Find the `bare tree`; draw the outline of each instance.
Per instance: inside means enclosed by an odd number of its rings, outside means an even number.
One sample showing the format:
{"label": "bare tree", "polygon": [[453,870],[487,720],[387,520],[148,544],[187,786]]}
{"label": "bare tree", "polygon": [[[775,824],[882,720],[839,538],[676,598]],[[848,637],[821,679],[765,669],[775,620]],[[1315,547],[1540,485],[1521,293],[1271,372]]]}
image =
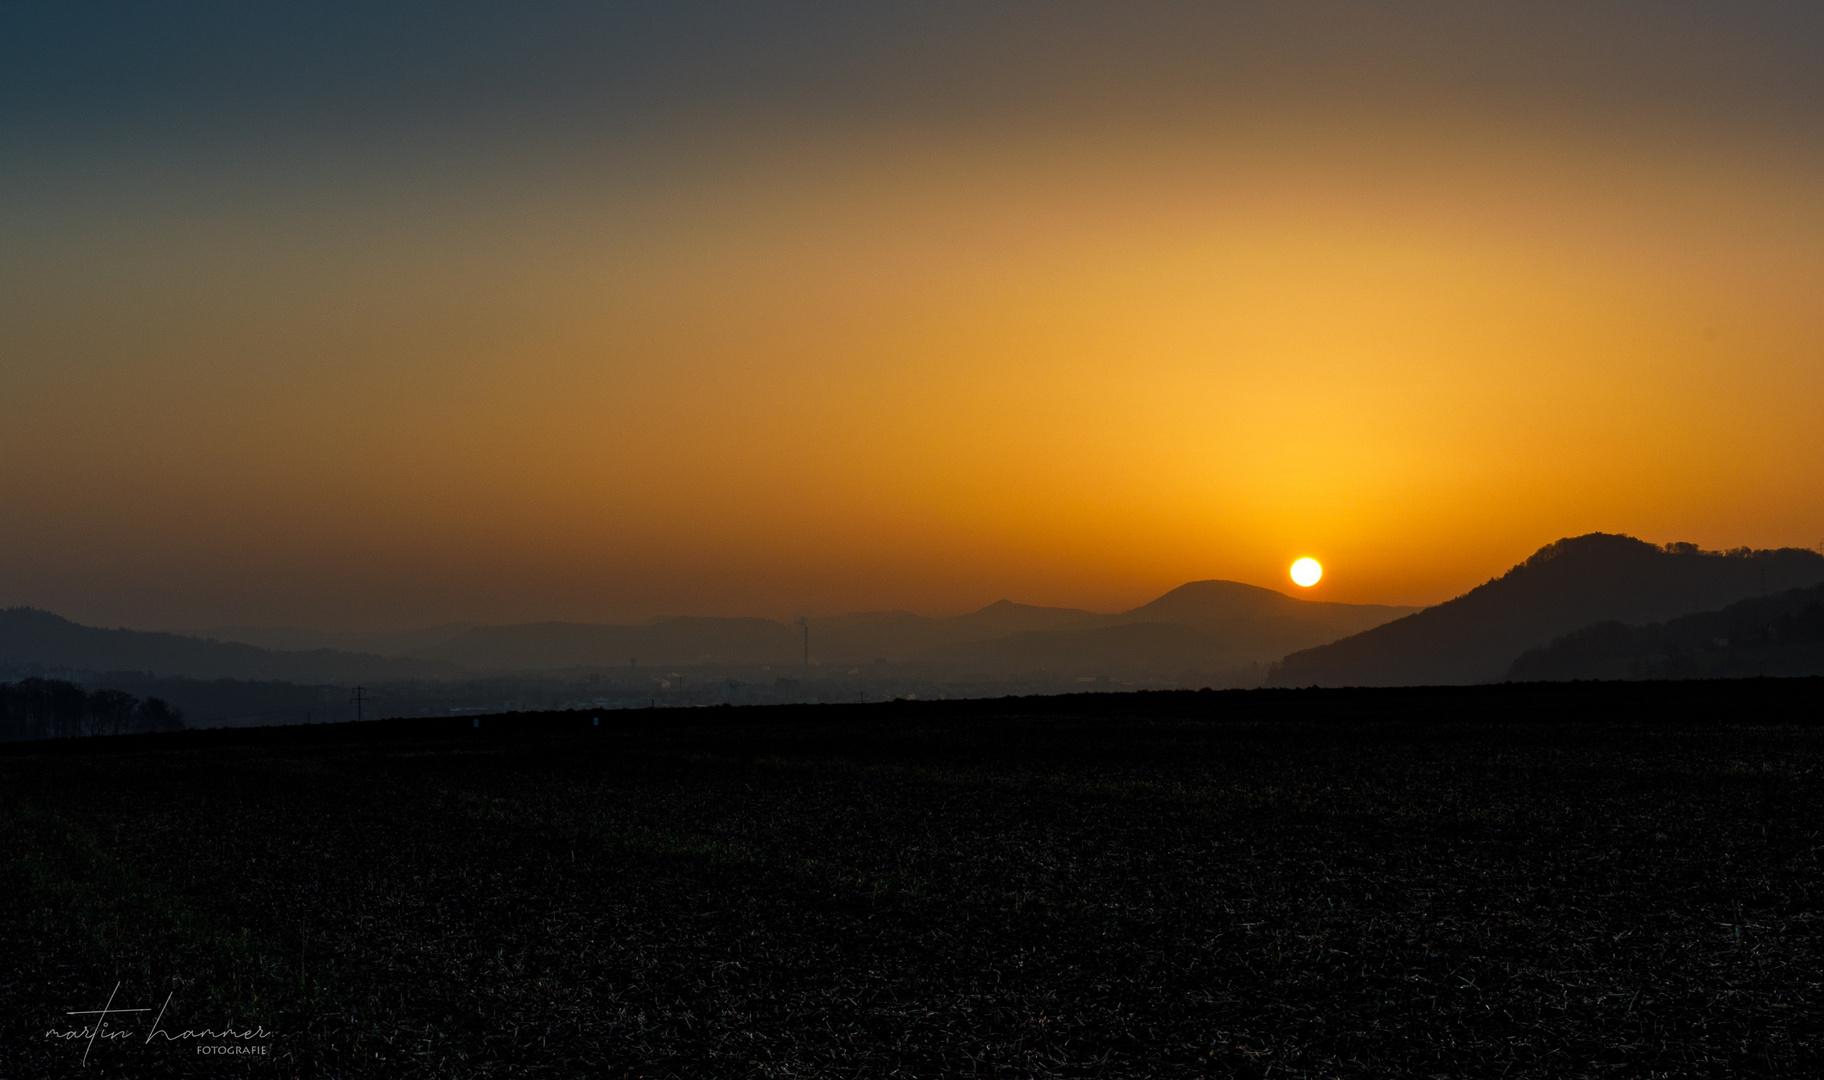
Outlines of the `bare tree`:
{"label": "bare tree", "polygon": [[155,697],[147,699],[139,705],[135,717],[135,727],[141,732],[162,732],[179,730],[183,727],[181,713],[171,708],[164,700]]}
{"label": "bare tree", "polygon": [[139,699],[128,693],[116,690],[99,690],[88,695],[88,734],[117,734],[130,726],[133,716],[140,703]]}

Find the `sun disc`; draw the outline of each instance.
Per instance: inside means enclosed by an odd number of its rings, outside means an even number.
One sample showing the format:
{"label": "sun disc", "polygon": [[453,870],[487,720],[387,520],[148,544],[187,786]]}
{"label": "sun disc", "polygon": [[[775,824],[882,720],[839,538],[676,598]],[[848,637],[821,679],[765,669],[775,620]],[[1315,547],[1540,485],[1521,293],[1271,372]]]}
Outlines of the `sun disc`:
{"label": "sun disc", "polygon": [[1314,559],[1306,557],[1299,559],[1292,564],[1290,574],[1293,581],[1299,586],[1308,588],[1314,585],[1321,579],[1323,572],[1321,565]]}

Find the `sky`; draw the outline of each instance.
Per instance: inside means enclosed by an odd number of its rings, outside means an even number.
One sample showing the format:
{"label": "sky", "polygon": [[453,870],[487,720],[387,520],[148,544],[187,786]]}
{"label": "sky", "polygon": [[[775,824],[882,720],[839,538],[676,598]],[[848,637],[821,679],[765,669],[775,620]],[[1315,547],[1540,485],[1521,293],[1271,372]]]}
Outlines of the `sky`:
{"label": "sky", "polygon": [[[1426,605],[1462,593],[1558,537],[1600,530],[1715,547],[1824,545],[1824,10],[1813,4],[339,3],[60,3],[0,8],[0,607],[26,603],[99,625],[398,627],[453,621],[627,621],[668,614],[810,615],[895,608],[950,615],[998,600],[1120,611],[1188,580],[1225,577],[1325,600]],[[1286,578],[1301,555],[1327,567],[1311,591]]]}

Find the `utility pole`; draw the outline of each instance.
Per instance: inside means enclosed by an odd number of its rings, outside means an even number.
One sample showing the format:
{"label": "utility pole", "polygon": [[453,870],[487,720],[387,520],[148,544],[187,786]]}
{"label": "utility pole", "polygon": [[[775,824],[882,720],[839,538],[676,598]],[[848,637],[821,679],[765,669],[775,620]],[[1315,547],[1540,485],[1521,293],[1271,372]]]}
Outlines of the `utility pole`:
{"label": "utility pole", "polygon": [[802,629],[803,641],[802,665],[803,681],[808,687],[809,643],[809,637],[808,616],[800,615],[797,620]]}
{"label": "utility pole", "polygon": [[361,722],[363,714],[364,694],[364,687],[357,686],[350,701],[357,708],[357,722]]}

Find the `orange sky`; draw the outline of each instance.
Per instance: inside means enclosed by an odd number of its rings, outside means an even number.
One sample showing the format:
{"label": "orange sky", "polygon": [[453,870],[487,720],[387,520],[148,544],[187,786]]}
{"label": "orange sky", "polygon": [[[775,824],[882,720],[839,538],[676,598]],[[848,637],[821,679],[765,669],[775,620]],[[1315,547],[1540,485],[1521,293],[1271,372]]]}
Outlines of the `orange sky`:
{"label": "orange sky", "polygon": [[949,614],[1002,598],[1113,611],[1191,579],[1228,578],[1286,589],[1290,561],[1314,554],[1328,571],[1314,598],[1424,604],[1458,594],[1555,538],[1599,529],[1716,546],[1824,543],[1824,159],[1809,141],[1751,129],[1624,130],[1531,117],[1278,103],[1186,116],[1044,124],[700,126],[603,147],[584,140],[463,162],[400,153],[381,167],[337,158],[29,191],[0,264],[3,603],[34,603],[87,621],[169,626],[238,622],[391,627],[447,620],[632,619],[660,613],[793,614],[898,607]]}

